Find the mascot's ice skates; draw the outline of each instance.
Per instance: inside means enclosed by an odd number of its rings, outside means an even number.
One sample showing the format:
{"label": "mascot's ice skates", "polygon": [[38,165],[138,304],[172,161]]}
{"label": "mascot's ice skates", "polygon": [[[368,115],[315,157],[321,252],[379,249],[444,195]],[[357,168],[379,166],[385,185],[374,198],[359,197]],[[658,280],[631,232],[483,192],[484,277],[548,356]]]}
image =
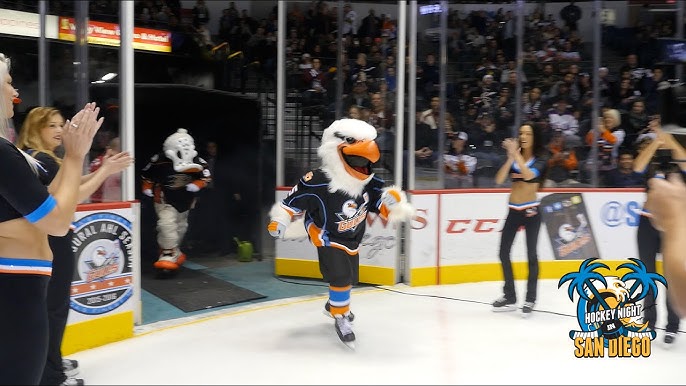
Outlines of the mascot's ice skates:
{"label": "mascot's ice skates", "polygon": [[162,152],[154,155],[142,171],[142,188],[145,195],[153,198],[155,211],[157,215],[157,240],[160,250],[160,254],[154,266],[162,274],[168,274],[176,272],[185,261],[186,257],[179,247],[187,230],[189,210],[194,206],[196,193],[206,186],[210,181],[211,177],[205,161],[197,155],[193,137],[188,134],[187,130],[181,128],[164,140]]}
{"label": "mascot's ice skates", "polygon": [[334,328],[340,340],[350,347],[354,347],[356,337],[351,325],[355,317],[350,310],[351,288],[359,279],[359,247],[365,232],[367,214],[372,211],[392,223],[411,220],[416,210],[407,200],[405,193],[396,186],[385,187],[384,182],[374,176],[372,166],[381,157],[376,141],[376,129],[364,121],[353,119],[341,119],[334,122],[323,132],[318,154],[321,160],[321,167],[305,174],[284,200],[275,203],[271,209],[268,230],[272,236],[279,238],[307,237],[317,249],[320,271],[325,281],[329,283],[329,298],[325,306],[325,314],[334,317]]}

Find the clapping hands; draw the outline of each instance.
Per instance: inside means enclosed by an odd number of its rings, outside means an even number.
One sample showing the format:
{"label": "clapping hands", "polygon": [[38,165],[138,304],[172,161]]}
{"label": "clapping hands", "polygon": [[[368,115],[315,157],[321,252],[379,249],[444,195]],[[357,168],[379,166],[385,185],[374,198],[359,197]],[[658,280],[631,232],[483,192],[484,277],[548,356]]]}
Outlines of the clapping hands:
{"label": "clapping hands", "polygon": [[101,168],[105,174],[110,175],[115,174],[122,171],[132,164],[134,160],[130,153],[125,151],[115,154],[106,154],[103,158],[103,163]]}
{"label": "clapping hands", "polygon": [[507,153],[508,157],[513,157],[518,153],[520,148],[519,141],[515,138],[506,138],[502,143],[502,147]]}
{"label": "clapping hands", "polygon": [[94,137],[103,122],[104,118],[98,118],[100,108],[93,102],[86,104],[83,109],[78,112],[71,120],[67,120],[63,128],[62,135],[62,143],[65,150],[65,157],[72,156],[82,158],[89,152]]}

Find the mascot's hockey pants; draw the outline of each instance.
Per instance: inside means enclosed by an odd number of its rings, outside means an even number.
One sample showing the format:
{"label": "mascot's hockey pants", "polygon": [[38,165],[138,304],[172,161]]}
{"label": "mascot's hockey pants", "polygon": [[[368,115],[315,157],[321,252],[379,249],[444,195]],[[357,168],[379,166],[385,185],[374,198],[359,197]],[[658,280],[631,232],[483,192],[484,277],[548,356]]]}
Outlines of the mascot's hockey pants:
{"label": "mascot's hockey pants", "polygon": [[172,205],[166,204],[155,203],[155,209],[158,218],[157,223],[157,240],[158,244],[161,249],[171,249],[179,246],[186,232],[188,224],[188,215],[189,211],[181,212],[177,211]]}
{"label": "mascot's hockey pants", "polygon": [[359,254],[351,255],[340,249],[332,247],[317,247],[318,254],[319,268],[324,280],[329,283],[329,294],[330,312],[333,314],[345,314],[349,311],[350,305],[350,293],[353,285],[358,283],[359,277]]}

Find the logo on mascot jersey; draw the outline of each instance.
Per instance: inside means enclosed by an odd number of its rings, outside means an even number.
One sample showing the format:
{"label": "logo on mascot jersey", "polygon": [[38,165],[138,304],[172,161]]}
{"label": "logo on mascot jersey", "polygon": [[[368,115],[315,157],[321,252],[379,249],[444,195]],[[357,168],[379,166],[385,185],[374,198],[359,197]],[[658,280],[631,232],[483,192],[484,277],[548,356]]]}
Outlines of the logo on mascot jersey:
{"label": "logo on mascot jersey", "polygon": [[77,259],[77,275],[72,284],[70,305],[72,309],[83,314],[97,315],[105,313],[115,309],[124,303],[132,296],[132,247],[131,222],[125,218],[115,213],[100,212],[85,216],[74,223],[74,234],[72,240],[72,249]]}
{"label": "logo on mascot jersey", "polygon": [[568,293],[570,300],[574,301],[574,293],[578,294],[577,307],[577,320],[582,331],[570,330],[569,337],[574,341],[574,355],[578,358],[617,357],[648,357],[651,353],[651,344],[657,333],[648,327],[648,322],[643,322],[643,308],[640,301],[648,296],[657,297],[658,289],[657,282],[666,286],[667,282],[662,275],[646,271],[646,267],[640,260],[633,258],[617,267],[615,271],[625,271],[624,275],[603,275],[597,271],[601,269],[611,271],[609,267],[603,263],[595,262],[596,258],[589,258],[582,262],[578,271],[568,273],[561,278],[558,284],[558,288],[569,280]]}
{"label": "logo on mascot jersey", "polygon": [[181,189],[186,187],[189,183],[193,182],[193,176],[185,173],[175,173],[168,176],[165,184],[168,189],[175,190]]}
{"label": "logo on mascot jersey", "polygon": [[344,202],[342,206],[341,211],[336,213],[337,217],[341,220],[336,222],[338,232],[342,233],[347,231],[354,232],[360,224],[365,221],[367,214],[367,205],[369,200],[367,192],[363,194],[364,202],[362,205],[358,205],[355,201],[351,199]]}

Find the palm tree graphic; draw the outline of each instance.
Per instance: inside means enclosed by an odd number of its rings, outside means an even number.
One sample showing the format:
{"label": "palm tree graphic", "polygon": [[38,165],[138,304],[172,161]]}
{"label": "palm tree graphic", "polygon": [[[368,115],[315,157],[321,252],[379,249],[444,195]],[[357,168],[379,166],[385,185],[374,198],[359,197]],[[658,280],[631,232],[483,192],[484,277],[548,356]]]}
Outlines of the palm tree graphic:
{"label": "palm tree graphic", "polygon": [[[667,283],[665,278],[659,274],[646,271],[645,263],[635,258],[628,258],[633,262],[629,263],[624,263],[618,266],[618,269],[628,269],[631,271],[623,275],[620,279],[625,283],[633,279],[633,283],[628,292],[629,296],[620,303],[620,307],[629,301],[638,301],[647,297],[651,289],[654,299],[656,299],[658,290],[657,286],[657,282],[662,283],[667,289]],[[633,296],[640,286],[641,291],[637,296]]]}
{"label": "palm tree graphic", "polygon": [[[598,326],[598,322],[589,324],[585,320],[585,313],[594,310],[609,310],[613,308],[607,302],[605,297],[611,292],[599,291],[594,284],[595,280],[601,283],[607,288],[607,279],[595,270],[602,268],[609,270],[608,266],[602,263],[595,262],[598,258],[589,258],[582,262],[578,272],[571,272],[563,276],[558,283],[558,289],[569,280],[568,296],[573,301],[574,291],[579,295],[579,302],[577,306],[577,318],[583,331],[570,331],[569,335],[571,339],[582,337],[596,338],[602,336],[606,339],[614,339],[622,335],[626,335],[628,330],[641,335],[645,334],[653,340],[656,335],[654,331],[641,331],[642,327],[631,325],[624,326],[618,318],[608,321],[600,322],[600,328],[595,328],[591,326]],[[635,303],[649,295],[651,289],[653,297],[657,297],[657,281],[667,286],[666,281],[663,276],[655,273],[647,272],[644,264],[638,259],[630,258],[631,262],[619,265],[617,269],[626,269],[630,271],[622,276],[620,280],[625,284],[629,281],[633,281],[632,285],[614,308],[618,309],[630,303]]]}
{"label": "palm tree graphic", "polygon": [[558,284],[559,289],[565,282],[570,281],[568,292],[569,297],[573,302],[573,295],[575,291],[583,299],[590,301],[591,299],[586,290],[587,289],[592,293],[594,298],[598,300],[605,310],[606,309],[610,308],[593,283],[594,279],[600,282],[607,287],[607,283],[605,277],[599,273],[594,271],[598,269],[603,268],[610,270],[608,266],[602,263],[592,263],[598,258],[590,258],[583,261],[578,272],[571,272],[564,275],[560,280]]}

